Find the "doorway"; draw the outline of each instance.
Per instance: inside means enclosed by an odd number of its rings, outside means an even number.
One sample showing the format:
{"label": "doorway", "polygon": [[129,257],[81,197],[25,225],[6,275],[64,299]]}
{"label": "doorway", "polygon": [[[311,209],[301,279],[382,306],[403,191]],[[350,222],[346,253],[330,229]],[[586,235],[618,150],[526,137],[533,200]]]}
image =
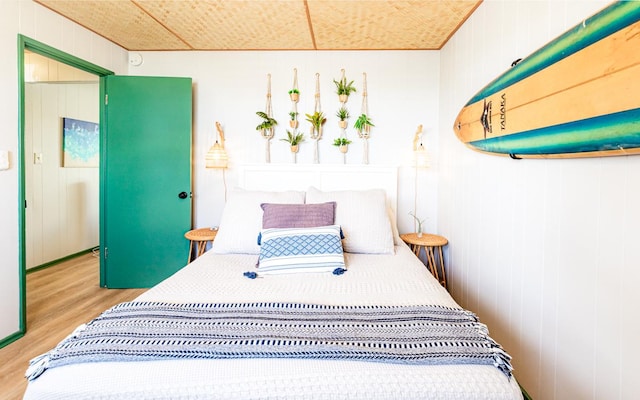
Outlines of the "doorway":
{"label": "doorway", "polygon": [[97,247],[99,242],[99,77],[27,50],[25,52],[25,123],[24,127],[25,191],[26,208],[25,213],[25,243],[27,272],[43,268]]}
{"label": "doorway", "polygon": [[[19,160],[18,164],[19,188],[19,204],[20,208],[19,219],[20,250],[19,254],[20,274],[20,334],[25,335],[26,327],[26,274],[28,266],[47,264],[47,259],[62,259],[56,251],[61,251],[67,255],[75,252],[66,248],[56,249],[55,244],[47,247],[50,236],[57,233],[48,232],[45,226],[35,238],[27,236],[27,229],[34,226],[31,220],[27,220],[28,199],[35,203],[32,193],[27,193],[27,179],[35,175],[34,168],[45,163],[49,157],[45,151],[37,149],[25,133],[28,126],[26,118],[27,102],[28,96],[39,91],[27,86],[32,84],[32,79],[36,74],[34,60],[46,61],[51,70],[47,72],[47,80],[53,81],[53,70],[62,71],[62,77],[56,72],[56,80],[74,81],[76,93],[84,92],[83,96],[90,96],[94,88],[87,89],[86,81],[98,82],[100,77],[114,74],[112,72],[27,37],[19,35],[18,55],[19,65]],[[61,174],[72,176],[67,179],[72,181],[71,189],[64,188],[64,191],[75,191],[75,197],[86,196],[91,190],[85,187],[90,180],[78,177],[95,175],[99,180],[98,167],[92,172],[88,169],[83,172],[70,170]],[[60,158],[58,171],[64,167],[64,122],[60,119],[58,127],[60,134],[52,142],[55,149],[48,149],[49,154],[57,154]],[[33,247],[40,246],[40,261],[32,254],[28,254],[30,244]],[[99,119],[99,83],[93,83],[98,85],[94,104],[98,107],[94,115]],[[56,86],[44,92],[68,91],[68,87],[63,90]],[[76,249],[85,245],[81,242],[75,244]],[[69,119],[82,121],[82,117]],[[40,146],[52,145],[44,142]],[[74,180],[79,184],[73,186]],[[75,223],[72,216],[71,225]],[[67,239],[63,236],[60,240]]]}

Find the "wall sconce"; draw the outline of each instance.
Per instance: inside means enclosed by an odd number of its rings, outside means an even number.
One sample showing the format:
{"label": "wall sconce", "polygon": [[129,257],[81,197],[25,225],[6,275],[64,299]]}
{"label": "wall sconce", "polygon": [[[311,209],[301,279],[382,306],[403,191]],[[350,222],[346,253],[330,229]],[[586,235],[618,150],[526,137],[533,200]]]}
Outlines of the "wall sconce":
{"label": "wall sconce", "polygon": [[417,168],[429,168],[429,158],[426,150],[422,142],[422,125],[419,125],[415,134],[413,143],[414,159],[414,166]]}
{"label": "wall sconce", "polygon": [[224,189],[224,199],[226,204],[227,196],[227,191],[225,171],[228,165],[228,156],[224,147],[224,134],[219,122],[216,122],[216,127],[219,137],[211,148],[210,148],[205,157],[206,165],[205,165],[207,169],[222,169],[222,174]]}
{"label": "wall sconce", "polygon": [[216,126],[219,136],[219,140],[217,139],[214,145],[210,148],[205,157],[206,163],[206,168],[227,168],[228,162],[228,156],[224,147],[224,134],[221,127],[219,122],[216,122]]}

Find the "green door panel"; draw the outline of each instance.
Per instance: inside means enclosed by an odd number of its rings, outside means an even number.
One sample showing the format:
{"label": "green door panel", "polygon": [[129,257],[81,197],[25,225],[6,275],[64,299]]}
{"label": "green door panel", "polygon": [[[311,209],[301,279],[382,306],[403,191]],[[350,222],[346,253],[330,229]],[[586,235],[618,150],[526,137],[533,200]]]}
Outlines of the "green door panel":
{"label": "green door panel", "polygon": [[[190,78],[107,76],[102,81],[105,103],[103,104],[101,154],[101,285],[111,288],[134,288],[151,287],[183,267],[187,256],[188,244],[183,234],[191,228],[191,142],[192,120],[192,83]],[[184,191],[186,198],[178,196]]]}

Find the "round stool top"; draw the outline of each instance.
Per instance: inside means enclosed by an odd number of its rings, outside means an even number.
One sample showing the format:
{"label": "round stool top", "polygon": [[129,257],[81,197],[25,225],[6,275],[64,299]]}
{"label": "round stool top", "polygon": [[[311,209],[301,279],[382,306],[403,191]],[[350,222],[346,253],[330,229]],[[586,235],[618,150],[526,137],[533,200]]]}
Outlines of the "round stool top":
{"label": "round stool top", "polygon": [[191,230],[185,233],[185,238],[189,240],[200,241],[211,241],[215,239],[217,233],[217,229],[207,228],[200,228],[198,229]]}
{"label": "round stool top", "polygon": [[415,245],[431,247],[436,246],[442,246],[447,245],[448,241],[445,237],[439,235],[433,234],[423,233],[421,237],[417,237],[417,233],[408,233],[399,235],[404,242]]}

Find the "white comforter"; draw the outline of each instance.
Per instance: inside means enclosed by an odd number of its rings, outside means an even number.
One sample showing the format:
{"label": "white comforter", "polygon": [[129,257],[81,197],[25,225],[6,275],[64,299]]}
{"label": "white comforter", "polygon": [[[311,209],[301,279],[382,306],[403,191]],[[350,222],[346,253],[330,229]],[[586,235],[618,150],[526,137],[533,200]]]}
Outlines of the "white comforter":
{"label": "white comforter", "polygon": [[[428,366],[346,361],[278,359],[239,359],[235,360],[181,360],[117,363],[97,363],[73,365],[50,369],[28,386],[24,399],[280,399],[364,399],[368,400],[381,399],[523,399],[514,377],[510,380],[496,368],[488,366],[464,365]],[[251,280],[243,276],[243,272],[253,270],[257,255],[218,255],[208,252],[170,278],[140,296],[138,300],[177,302],[295,302],[360,305],[391,305],[428,304],[457,306],[453,300],[404,244],[396,246],[396,255],[345,254],[348,270],[344,275],[320,274],[273,275]]]}

